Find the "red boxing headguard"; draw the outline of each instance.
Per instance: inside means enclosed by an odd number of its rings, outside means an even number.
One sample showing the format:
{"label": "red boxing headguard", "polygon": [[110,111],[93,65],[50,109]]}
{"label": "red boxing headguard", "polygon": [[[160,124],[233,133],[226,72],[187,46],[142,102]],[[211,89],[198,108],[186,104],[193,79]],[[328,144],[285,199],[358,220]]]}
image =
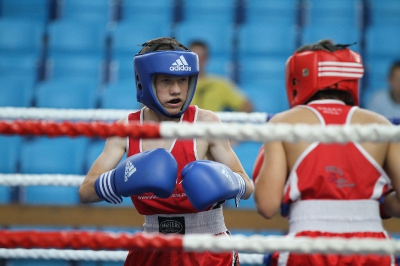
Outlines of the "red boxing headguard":
{"label": "red boxing headguard", "polygon": [[359,104],[358,86],[359,80],[363,75],[364,71],[361,58],[359,54],[347,48],[337,50],[332,52],[324,50],[309,50],[295,53],[286,61],[286,73],[285,73],[287,97],[291,108],[300,104],[305,104],[318,90],[333,89],[347,91],[353,96],[355,106]]}

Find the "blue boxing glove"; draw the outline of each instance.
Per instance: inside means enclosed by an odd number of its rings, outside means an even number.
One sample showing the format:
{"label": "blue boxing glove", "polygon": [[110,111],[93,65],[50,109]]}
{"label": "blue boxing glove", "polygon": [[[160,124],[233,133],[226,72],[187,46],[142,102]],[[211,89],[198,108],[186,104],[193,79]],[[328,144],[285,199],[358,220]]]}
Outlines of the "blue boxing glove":
{"label": "blue boxing glove", "polygon": [[109,203],[118,204],[122,202],[122,196],[126,197],[134,195],[138,195],[143,193],[150,192],[161,198],[168,198],[172,193],[175,188],[178,170],[177,162],[170,152],[162,148],[158,148],[153,150],[142,152],[129,157],[121,163],[114,169],[100,175],[96,180],[94,186],[98,196]]}
{"label": "blue boxing glove", "polygon": [[213,204],[223,200],[235,198],[236,207],[246,190],[246,184],[242,176],[233,172],[230,168],[223,164],[217,162],[206,160],[199,160],[190,163],[185,166],[181,173],[183,178],[182,185],[187,196],[192,205],[199,211],[203,211]]}

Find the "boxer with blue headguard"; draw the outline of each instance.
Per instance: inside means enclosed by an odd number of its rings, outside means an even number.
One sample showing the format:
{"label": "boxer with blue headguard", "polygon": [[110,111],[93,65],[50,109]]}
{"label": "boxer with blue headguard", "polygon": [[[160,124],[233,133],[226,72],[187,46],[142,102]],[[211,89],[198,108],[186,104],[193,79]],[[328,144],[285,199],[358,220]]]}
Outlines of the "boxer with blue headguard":
{"label": "boxer with blue headguard", "polygon": [[[107,140],[104,150],[93,164],[79,190],[82,202],[94,202],[102,200],[118,204],[124,196],[130,196],[137,211],[144,216],[144,232],[170,234],[208,234],[225,235],[229,234],[224,221],[222,206],[225,200],[233,198],[238,202],[241,198],[246,199],[250,197],[253,187],[239,160],[227,140],[185,139],[141,139],[112,137]],[[199,68],[197,55],[173,38],[163,37],[147,41],[133,59],[137,100],[144,105],[142,109],[129,114],[121,123],[171,122],[182,123],[192,123],[203,122],[221,124],[220,120],[215,113],[190,105],[195,91]],[[217,254],[209,252],[194,253],[190,252],[159,252],[155,250],[130,250],[124,265],[190,265],[194,260],[200,265],[239,265],[237,252],[229,252]],[[127,158],[123,163],[118,164],[126,152]]]}

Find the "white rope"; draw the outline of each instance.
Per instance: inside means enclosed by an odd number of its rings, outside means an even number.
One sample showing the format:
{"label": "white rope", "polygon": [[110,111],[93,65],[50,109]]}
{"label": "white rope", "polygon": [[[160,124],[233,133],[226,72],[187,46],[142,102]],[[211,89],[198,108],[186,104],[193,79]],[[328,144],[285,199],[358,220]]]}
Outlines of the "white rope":
{"label": "white rope", "polygon": [[70,186],[79,187],[84,179],[84,176],[78,175],[73,175],[51,174],[0,174],[0,185],[9,186],[40,186],[38,185],[47,186]]}
{"label": "white rope", "polygon": [[[96,120],[113,121],[122,119],[135,110],[105,109],[74,109],[30,108],[0,107],[0,119],[25,119],[48,120]],[[268,115],[265,113],[261,113],[225,112],[215,112],[223,122],[240,122],[263,123],[267,121]]]}
{"label": "white rope", "polygon": [[[297,253],[304,254],[312,254],[316,253],[325,254],[355,254],[400,255],[400,241],[391,239],[361,238],[350,238],[350,239],[335,237],[330,238],[322,237],[316,238],[302,237],[290,238],[282,236],[269,236],[255,235],[251,236],[235,235],[224,237],[211,235],[193,234],[193,235],[183,235],[183,246],[186,251],[199,252],[207,251],[216,252],[224,252],[234,250],[238,251],[241,263],[260,263],[264,258],[263,254],[269,254],[276,251]],[[127,252],[121,251],[64,250],[51,249],[0,249],[0,257],[5,258],[23,258],[46,259],[85,260],[116,260],[120,261],[125,260]]]}
{"label": "white rope", "polygon": [[270,236],[254,235],[250,236],[238,235],[227,237],[216,237],[212,235],[186,235],[183,239],[183,244],[186,251],[202,251],[211,250],[217,252],[231,250],[236,250],[240,252],[246,252],[266,254],[276,251],[285,251],[297,253],[318,253],[329,254],[368,254],[370,253],[383,255],[388,254],[400,255],[400,242],[396,240],[369,238],[354,238],[348,239],[336,237],[329,238],[323,237],[317,238],[301,237],[291,238],[279,236]]}
{"label": "white rope", "polygon": [[[62,250],[54,249],[24,249],[20,248],[12,249],[8,249],[0,248],[0,258],[11,259],[30,259],[63,260],[86,261],[125,261],[128,251],[107,251],[103,250],[99,251],[87,250],[76,250],[66,249]],[[264,259],[264,255],[260,254],[239,254],[241,264],[262,264]]]}
{"label": "white rope", "polygon": [[232,139],[240,141],[283,141],[294,142],[303,141],[312,142],[317,141],[325,143],[344,143],[350,141],[360,142],[367,141],[378,142],[391,141],[400,142],[400,126],[375,124],[361,125],[330,125],[326,126],[318,125],[299,124],[293,125],[281,123],[273,124],[268,123],[258,124],[243,124],[237,123],[219,124],[200,122],[194,124],[187,122],[178,123],[170,122],[164,122],[160,124],[160,133],[163,138],[179,138],[183,139],[187,138],[222,139]]}
{"label": "white rope", "polygon": [[54,259],[88,261],[125,261],[128,251],[108,251],[78,250],[68,250],[46,249],[24,249],[20,248],[14,249],[6,249],[2,248],[0,251],[0,257],[8,259],[45,259],[47,260]]}

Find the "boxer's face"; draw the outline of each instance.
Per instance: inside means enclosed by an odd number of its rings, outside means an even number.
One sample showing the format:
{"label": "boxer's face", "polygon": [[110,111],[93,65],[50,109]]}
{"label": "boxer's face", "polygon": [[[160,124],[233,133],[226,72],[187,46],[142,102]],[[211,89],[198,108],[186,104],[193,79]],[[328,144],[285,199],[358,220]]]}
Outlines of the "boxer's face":
{"label": "boxer's face", "polygon": [[155,85],[156,89],[157,97],[160,103],[170,115],[174,115],[180,112],[183,106],[187,96],[189,84],[189,77],[187,76],[183,77],[179,77],[162,74],[158,74],[155,78]]}

